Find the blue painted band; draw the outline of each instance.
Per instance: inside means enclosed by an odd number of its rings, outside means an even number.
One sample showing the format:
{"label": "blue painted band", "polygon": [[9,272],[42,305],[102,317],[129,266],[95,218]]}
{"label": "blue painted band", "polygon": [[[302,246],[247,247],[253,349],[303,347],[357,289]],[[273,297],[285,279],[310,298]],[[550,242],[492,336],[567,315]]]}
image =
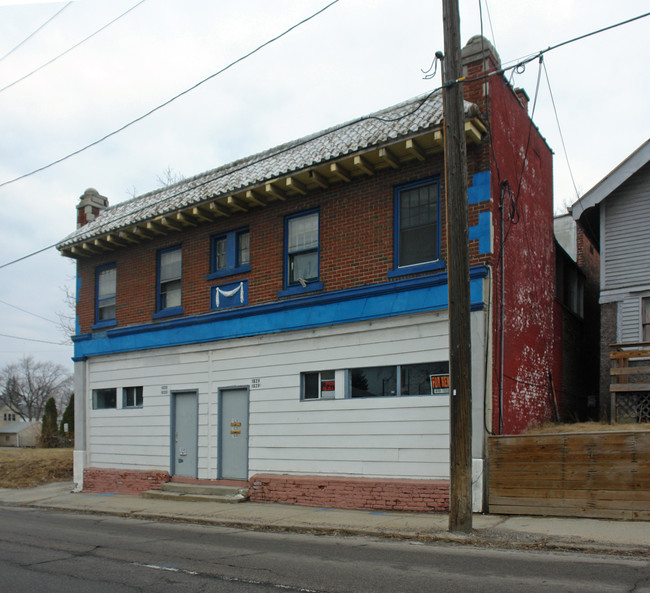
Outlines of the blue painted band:
{"label": "blue painted band", "polygon": [[492,252],[491,216],[489,210],[484,212],[480,212],[478,216],[478,224],[469,228],[469,240],[478,240],[479,254],[488,254]]}
{"label": "blue painted band", "polygon": [[474,175],[472,179],[472,185],[468,189],[468,204],[476,204],[490,200],[490,171],[484,171]]}
{"label": "blue painted band", "polygon": [[[389,282],[376,285],[296,298],[264,305],[237,308],[203,315],[164,321],[154,324],[113,329],[99,334],[86,334],[73,337],[76,358],[206,342],[325,326],[444,309],[448,306],[447,273],[433,275]],[[472,310],[481,310],[483,306],[483,280],[489,271],[484,265],[470,269],[470,295]]]}

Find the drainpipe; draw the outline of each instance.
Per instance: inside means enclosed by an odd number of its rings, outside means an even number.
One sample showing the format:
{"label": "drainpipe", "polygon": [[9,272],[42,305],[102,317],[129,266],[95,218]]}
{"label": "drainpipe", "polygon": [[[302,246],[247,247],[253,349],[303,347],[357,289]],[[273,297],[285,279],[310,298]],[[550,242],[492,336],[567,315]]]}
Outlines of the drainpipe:
{"label": "drainpipe", "polygon": [[499,321],[500,327],[500,354],[499,393],[498,405],[499,411],[499,435],[503,434],[503,407],[504,385],[504,320],[505,316],[504,312],[505,296],[505,243],[504,239],[505,219],[504,196],[504,188],[502,185],[500,193],[501,194],[500,207],[501,212],[500,223],[501,250],[500,265],[500,277],[501,281],[500,286],[500,317]]}

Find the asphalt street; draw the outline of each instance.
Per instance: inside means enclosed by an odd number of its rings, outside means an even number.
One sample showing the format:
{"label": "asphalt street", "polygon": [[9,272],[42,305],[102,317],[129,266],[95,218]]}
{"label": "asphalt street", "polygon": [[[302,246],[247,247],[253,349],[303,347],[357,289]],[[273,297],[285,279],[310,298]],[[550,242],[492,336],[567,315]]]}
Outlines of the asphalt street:
{"label": "asphalt street", "polygon": [[365,537],[344,537],[256,532],[213,526],[168,523],[15,507],[0,507],[0,579],[3,591],[62,593],[193,592],[258,592],[282,591],[338,593],[459,592],[519,593],[556,592],[619,592],[650,593],[650,560],[620,556],[527,550],[505,550],[405,541],[388,541]]}

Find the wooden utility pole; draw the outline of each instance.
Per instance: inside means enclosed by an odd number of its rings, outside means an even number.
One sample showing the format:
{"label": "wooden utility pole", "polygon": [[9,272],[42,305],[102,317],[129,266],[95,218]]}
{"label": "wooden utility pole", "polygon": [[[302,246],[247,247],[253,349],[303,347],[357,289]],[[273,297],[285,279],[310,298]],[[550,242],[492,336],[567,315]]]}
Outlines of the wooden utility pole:
{"label": "wooden utility pole", "polygon": [[472,528],[471,381],[471,353],[468,212],[467,189],[467,164],[462,83],[458,82],[463,75],[462,70],[460,38],[460,22],[458,0],[443,0],[444,51],[445,55],[443,70],[446,172],[448,288],[450,337],[449,342],[450,372],[450,499],[449,530],[455,532],[469,532]]}

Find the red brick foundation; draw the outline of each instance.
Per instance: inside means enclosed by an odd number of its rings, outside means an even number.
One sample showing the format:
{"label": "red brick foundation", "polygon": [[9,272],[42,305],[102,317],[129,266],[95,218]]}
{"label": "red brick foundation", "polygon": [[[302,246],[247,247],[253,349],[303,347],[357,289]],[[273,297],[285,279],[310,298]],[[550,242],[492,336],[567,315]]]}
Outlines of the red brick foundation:
{"label": "red brick foundation", "polygon": [[159,489],[161,485],[169,481],[170,477],[168,472],[159,471],[120,470],[114,469],[92,468],[85,468],[83,492],[131,494],[139,494],[145,491],[153,489]]}
{"label": "red brick foundation", "polygon": [[350,478],[257,474],[249,479],[249,494],[251,502],[272,502],[310,506],[358,509],[413,511],[434,511],[445,512],[449,510],[449,482],[445,480],[413,480],[365,478]]}

